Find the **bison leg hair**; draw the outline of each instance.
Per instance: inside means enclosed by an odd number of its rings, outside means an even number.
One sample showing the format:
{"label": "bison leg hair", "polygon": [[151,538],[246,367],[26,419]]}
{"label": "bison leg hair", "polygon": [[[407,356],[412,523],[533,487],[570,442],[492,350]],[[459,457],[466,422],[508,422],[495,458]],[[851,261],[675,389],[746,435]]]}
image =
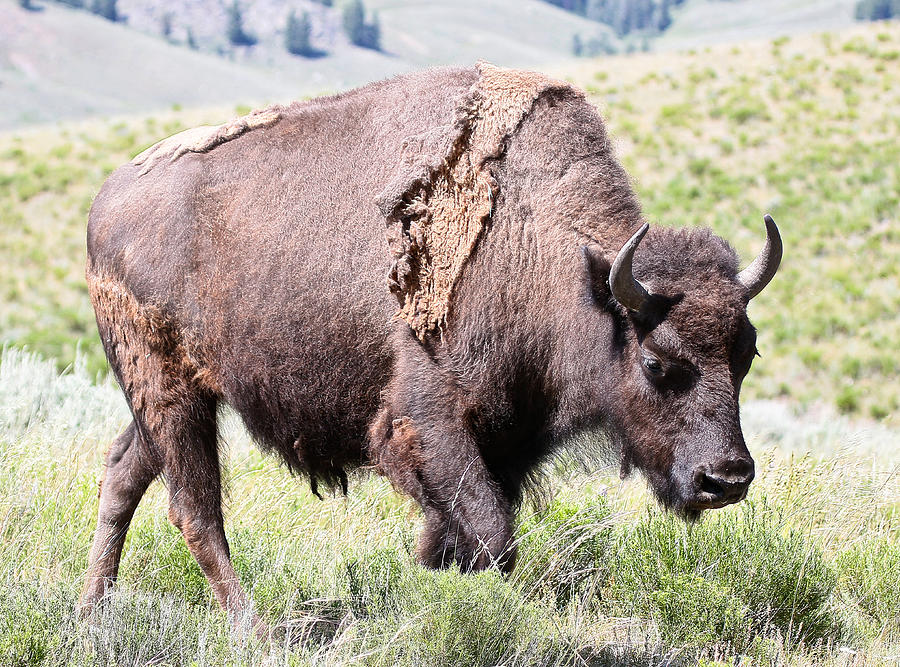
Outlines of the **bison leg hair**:
{"label": "bison leg hair", "polygon": [[513,512],[510,504],[488,470],[476,444],[460,425],[451,427],[441,438],[432,440],[431,455],[425,458],[418,472],[425,500],[425,525],[417,547],[417,555],[421,563],[433,568],[446,567],[455,562],[465,571],[477,571],[496,566],[505,571],[511,571],[515,560],[515,548],[513,542]]}
{"label": "bison leg hair", "polygon": [[133,421],[114,441],[107,455],[105,476],[101,486],[98,523],[89,557],[88,573],[80,601],[82,613],[88,612],[100,602],[112,586],[117,576],[122,550],[129,525],[140,500],[148,487],[161,471],[161,462],[142,440]]}
{"label": "bison leg hair", "polygon": [[426,567],[445,568],[456,562],[463,571],[478,571],[494,566],[510,572],[514,564],[515,550],[513,542],[513,512],[511,504],[493,479],[474,440],[459,420],[447,414],[443,420],[432,413],[428,417],[391,419],[389,410],[384,412],[380,420],[382,425],[393,424],[389,428],[375,429],[382,442],[378,450],[378,469],[389,478],[398,489],[412,496],[424,510],[425,524],[416,548],[417,559]]}
{"label": "bison leg hair", "polygon": [[222,490],[216,428],[216,399],[210,396],[202,397],[196,396],[190,404],[183,404],[169,407],[168,418],[162,421],[154,437],[165,456],[164,473],[169,487],[169,520],[180,530],[191,553],[197,561],[208,581],[220,606],[226,611],[235,630],[241,633],[249,626],[263,639],[268,634],[265,625],[255,613],[249,600],[242,588],[230,560],[230,551],[225,535],[222,508]]}
{"label": "bison leg hair", "polygon": [[[107,477],[101,497],[101,514],[84,599],[88,604],[102,596],[117,567],[127,523],[147,485],[161,471],[169,488],[169,519],[181,531],[189,549],[203,571],[217,599],[239,633],[248,621],[261,637],[267,633],[264,624],[256,617],[232,567],[223,522],[216,416],[217,396],[213,388],[203,382],[203,375],[186,351],[179,330],[159,307],[141,303],[121,282],[90,271],[88,277],[99,330],[106,354],[135,418],[132,441],[143,444],[139,449],[126,444],[124,433],[110,457],[115,462],[118,449],[126,450],[120,479],[119,463],[115,463]],[[146,465],[150,459],[156,462],[147,475],[130,480],[133,466]],[[123,503],[122,498],[131,498],[130,503]]]}

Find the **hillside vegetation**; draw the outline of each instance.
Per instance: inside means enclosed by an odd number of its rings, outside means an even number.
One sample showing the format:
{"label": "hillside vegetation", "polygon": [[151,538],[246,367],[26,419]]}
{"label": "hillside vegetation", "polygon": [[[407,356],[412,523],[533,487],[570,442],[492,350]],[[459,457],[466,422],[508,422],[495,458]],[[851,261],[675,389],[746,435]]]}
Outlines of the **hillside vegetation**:
{"label": "hillside vegetation", "polygon": [[199,53],[138,32],[87,13],[47,3],[41,12],[28,12],[12,2],[2,2],[0,9],[0,130],[72,118],[109,114],[135,113],[168,108],[175,104],[187,106],[204,106],[246,100],[289,99],[312,92],[309,82],[231,62],[210,54]]}
{"label": "hillside vegetation", "polygon": [[[471,63],[480,58],[506,66],[539,66],[570,57],[577,40],[584,53],[640,49],[667,50],[758,37],[762,38],[844,27],[853,22],[853,0],[689,0],[671,7],[671,26],[661,33],[654,28],[619,35],[617,29],[538,0],[452,0],[366,0],[367,17],[379,17],[381,50],[353,46],[342,28],[342,1],[312,0],[257,0],[239,3],[244,31],[254,39],[254,46],[236,46],[228,40],[229,1],[116,0],[120,22],[113,23],[86,10],[98,3],[84,0],[85,10],[74,10],[52,0],[34,0],[40,11],[27,11],[11,0],[0,4],[0,130],[71,118],[154,111],[177,105],[186,108],[226,103],[260,105],[325,91],[336,91],[423,66]],[[310,27],[308,58],[289,54],[284,45],[289,12],[308,16]],[[655,16],[653,1],[588,2],[594,15],[619,14],[628,3],[645,6],[643,13]]]}
{"label": "hillside vegetation", "polygon": [[[650,55],[573,62],[558,73],[584,86],[609,122],[620,152],[639,189],[648,219],[655,225],[709,225],[732,242],[746,261],[756,255],[763,241],[762,213],[770,212],[780,224],[786,243],[784,267],[766,292],[751,303],[751,315],[760,330],[759,358],[744,387],[749,398],[792,398],[809,405],[824,402],[845,413],[900,423],[900,289],[898,285],[900,165],[900,26],[885,23],[842,33],[747,44],[679,55]],[[54,129],[0,134],[0,264],[0,339],[69,364],[79,343],[93,372],[103,369],[103,362],[83,279],[85,218],[94,194],[109,171],[155,141],[190,125],[221,122],[242,109],[218,109],[68,125]]]}
{"label": "hillside vegetation", "polygon": [[829,30],[841,30],[851,27],[854,22],[854,11],[858,0],[687,0],[683,5],[672,12],[673,23],[653,44],[655,50],[667,50],[693,48],[720,43],[729,43],[751,39],[773,39],[784,36],[794,36]]}
{"label": "hillside vegetation", "polygon": [[[128,536],[118,589],[93,625],[79,621],[74,612],[97,514],[97,484],[106,445],[129,419],[121,394],[111,383],[94,384],[80,366],[59,377],[53,365],[11,349],[0,356],[0,664],[7,665],[466,665],[621,665],[847,665],[892,666],[900,649],[900,489],[896,430],[858,431],[841,418],[822,423],[800,421],[756,402],[744,406],[747,441],[757,460],[758,476],[745,503],[711,513],[692,528],[656,509],[639,482],[623,483],[607,470],[586,476],[566,457],[547,472],[547,499],[520,512],[518,567],[509,579],[494,570],[476,575],[423,570],[411,555],[419,522],[414,503],[395,494],[383,477],[352,477],[348,497],[317,498],[272,458],[263,458],[229,415],[220,429],[229,454],[226,528],[237,573],[275,634],[269,647],[228,634],[228,623],[177,530],[166,520],[166,487],[155,482],[139,508]],[[847,447],[860,441],[872,448],[869,455]],[[817,454],[792,455],[798,445]]]}

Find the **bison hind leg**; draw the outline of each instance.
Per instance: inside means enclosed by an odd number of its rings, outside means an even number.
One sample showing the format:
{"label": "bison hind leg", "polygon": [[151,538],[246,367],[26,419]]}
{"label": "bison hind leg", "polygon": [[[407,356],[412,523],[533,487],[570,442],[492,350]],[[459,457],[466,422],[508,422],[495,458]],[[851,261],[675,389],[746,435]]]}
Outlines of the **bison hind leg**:
{"label": "bison hind leg", "polygon": [[[139,302],[127,288],[118,281],[89,274],[89,286],[105,351],[135,418],[131,440],[142,442],[146,447],[125,446],[125,433],[114,451],[128,449],[124,453],[153,452],[152,465],[136,487],[121,497],[139,498],[150,481],[160,472],[165,476],[169,493],[169,518],[181,532],[189,549],[204,573],[217,599],[239,631],[248,618],[260,635],[266,630],[255,615],[233,569],[224,530],[216,412],[218,397],[216,388],[186,350],[179,327],[159,309]],[[85,597],[87,603],[101,595],[115,569],[107,561],[118,563],[118,554],[106,553],[110,521],[104,518],[106,493],[112,506],[120,495],[111,481],[115,476],[106,479],[101,500],[101,517]],[[120,552],[124,531],[123,518],[135,509],[127,504],[112,513],[112,525],[123,528],[112,543]]]}
{"label": "bison hind leg", "polygon": [[161,471],[162,463],[157,455],[141,437],[134,420],[113,443],[107,455],[105,475],[101,484],[98,522],[89,558],[88,572],[79,605],[83,613],[89,612],[104,598],[116,579],[126,534],[135,511],[147,488]]}

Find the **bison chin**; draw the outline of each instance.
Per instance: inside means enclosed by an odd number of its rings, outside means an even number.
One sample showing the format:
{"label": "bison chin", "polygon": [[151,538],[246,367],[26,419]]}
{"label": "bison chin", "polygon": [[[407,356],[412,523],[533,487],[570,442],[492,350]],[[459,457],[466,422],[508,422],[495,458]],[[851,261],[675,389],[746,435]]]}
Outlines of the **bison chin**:
{"label": "bison chin", "polygon": [[665,510],[674,514],[690,524],[699,520],[706,507],[699,506],[693,502],[693,493],[684,488],[683,482],[674,476],[661,474],[655,471],[642,471],[650,489],[660,504]]}
{"label": "bison chin", "polygon": [[631,474],[633,468],[640,470],[654,495],[665,510],[669,511],[690,523],[696,522],[705,510],[720,508],[743,500],[754,477],[754,462],[749,455],[712,459],[701,463],[681,461],[667,468],[643,464],[624,448],[623,450],[621,477],[625,478]]}

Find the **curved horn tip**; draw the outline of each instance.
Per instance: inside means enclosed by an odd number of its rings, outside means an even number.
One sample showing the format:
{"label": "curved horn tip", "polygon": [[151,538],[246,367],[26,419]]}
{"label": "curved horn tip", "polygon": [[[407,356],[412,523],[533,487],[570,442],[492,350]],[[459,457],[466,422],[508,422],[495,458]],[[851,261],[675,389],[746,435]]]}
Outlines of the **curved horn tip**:
{"label": "curved horn tip", "polygon": [[772,217],[766,213],[764,217],[766,228],[766,241],[762,252],[753,261],[749,266],[738,274],[737,280],[747,288],[747,296],[748,300],[756,296],[773,278],[781,262],[783,249],[780,233]]}
{"label": "curved horn tip", "polygon": [[621,248],[612,265],[609,278],[610,291],[616,300],[631,311],[640,312],[650,295],[646,288],[632,276],[632,259],[637,247],[649,229],[649,223],[644,223],[641,227]]}
{"label": "curved horn tip", "polygon": [[640,229],[637,231],[629,242],[633,242],[636,244],[640,242],[649,230],[649,223],[644,223]]}

